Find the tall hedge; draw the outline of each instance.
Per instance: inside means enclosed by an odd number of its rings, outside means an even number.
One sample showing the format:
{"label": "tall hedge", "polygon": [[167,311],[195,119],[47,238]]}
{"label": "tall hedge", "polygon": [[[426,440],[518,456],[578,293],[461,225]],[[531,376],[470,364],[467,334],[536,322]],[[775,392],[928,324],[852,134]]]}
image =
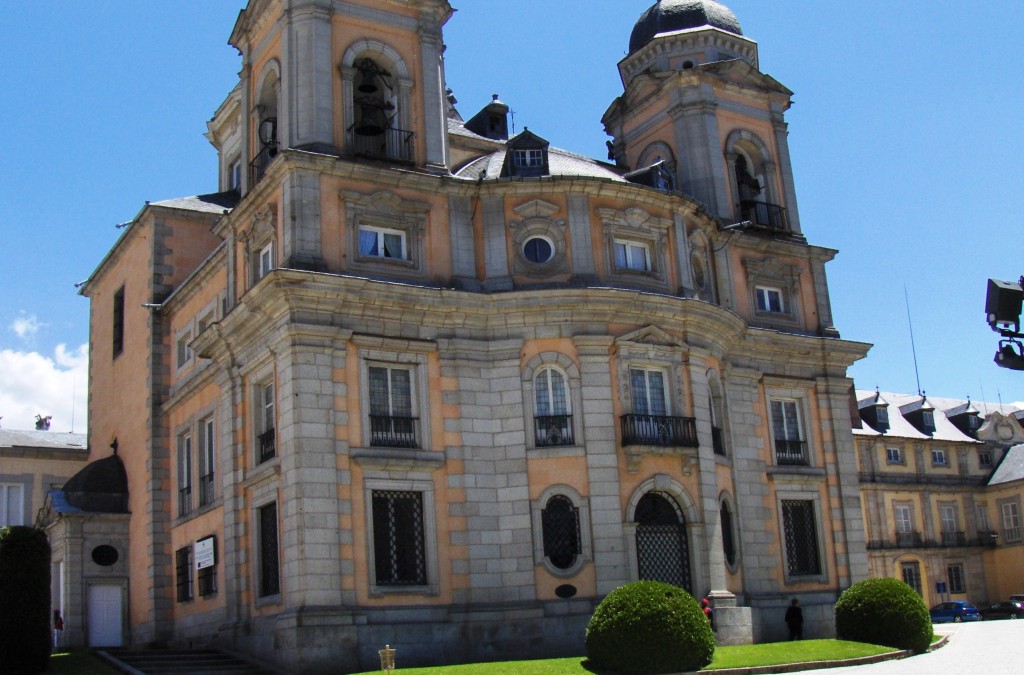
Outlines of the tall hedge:
{"label": "tall hedge", "polygon": [[592,666],[631,675],[641,675],[695,671],[710,663],[716,645],[709,621],[695,599],[682,589],[666,583],[651,581],[641,581],[624,585],[612,591],[596,608],[586,631],[587,656]]}
{"label": "tall hedge", "polygon": [[837,638],[922,652],[928,648],[933,634],[931,618],[927,606],[915,590],[901,580],[890,578],[876,578],[858,582],[842,593],[835,607],[835,621]]}
{"label": "tall hedge", "polygon": [[42,672],[47,668],[51,644],[50,607],[50,546],[43,531],[30,527],[14,526],[0,529],[0,663],[4,672],[14,675],[24,675]]}

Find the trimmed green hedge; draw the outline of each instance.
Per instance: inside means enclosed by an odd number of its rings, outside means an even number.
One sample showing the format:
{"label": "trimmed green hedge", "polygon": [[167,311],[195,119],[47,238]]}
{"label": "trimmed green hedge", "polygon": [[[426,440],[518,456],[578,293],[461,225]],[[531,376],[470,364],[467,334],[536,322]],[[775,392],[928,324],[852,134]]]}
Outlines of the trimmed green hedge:
{"label": "trimmed green hedge", "polygon": [[835,608],[835,621],[837,638],[841,639],[881,645],[923,653],[929,647],[933,633],[930,615],[927,607],[916,591],[904,582],[891,578],[878,578],[863,581],[853,585],[840,596]]}
{"label": "trimmed green hedge", "polygon": [[5,673],[19,675],[43,672],[47,668],[51,645],[50,610],[50,547],[45,534],[40,530],[30,527],[14,526],[0,529],[0,662]]}
{"label": "trimmed green hedge", "polygon": [[594,667],[631,675],[646,675],[698,670],[711,662],[715,646],[714,636],[709,622],[695,599],[685,591],[669,584],[651,581],[641,581],[624,585],[613,591],[598,605],[589,623],[586,633],[587,656]]}

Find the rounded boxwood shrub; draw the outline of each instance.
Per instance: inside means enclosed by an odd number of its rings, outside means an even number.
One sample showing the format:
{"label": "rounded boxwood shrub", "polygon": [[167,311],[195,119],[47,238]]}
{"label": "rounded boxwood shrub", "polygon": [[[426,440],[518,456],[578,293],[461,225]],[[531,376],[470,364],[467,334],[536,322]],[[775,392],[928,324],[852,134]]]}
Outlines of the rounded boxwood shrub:
{"label": "rounded boxwood shrub", "polygon": [[842,593],[835,607],[836,636],[841,639],[886,646],[918,652],[925,651],[930,644],[933,633],[930,615],[927,607],[916,591],[904,582],[891,578],[878,578],[858,582]]}
{"label": "rounded boxwood shrub", "polygon": [[51,640],[50,623],[50,548],[45,532],[31,527],[13,526],[0,529],[0,662],[4,673],[16,674],[39,673],[46,669],[49,661]]}
{"label": "rounded boxwood shrub", "polygon": [[587,656],[592,666],[631,675],[645,675],[699,670],[711,661],[715,646],[714,638],[710,624],[695,599],[682,589],[666,583],[651,581],[641,581],[624,585],[611,592],[597,607],[589,623],[586,633]]}

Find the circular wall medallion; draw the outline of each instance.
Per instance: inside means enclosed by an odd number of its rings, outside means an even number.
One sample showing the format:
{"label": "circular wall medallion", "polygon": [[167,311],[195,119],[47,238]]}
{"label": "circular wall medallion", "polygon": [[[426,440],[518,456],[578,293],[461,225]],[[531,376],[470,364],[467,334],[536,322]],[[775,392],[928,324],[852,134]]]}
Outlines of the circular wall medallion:
{"label": "circular wall medallion", "polygon": [[93,548],[91,555],[93,562],[101,566],[112,566],[118,561],[119,557],[118,551],[114,547],[107,545],[101,545]]}

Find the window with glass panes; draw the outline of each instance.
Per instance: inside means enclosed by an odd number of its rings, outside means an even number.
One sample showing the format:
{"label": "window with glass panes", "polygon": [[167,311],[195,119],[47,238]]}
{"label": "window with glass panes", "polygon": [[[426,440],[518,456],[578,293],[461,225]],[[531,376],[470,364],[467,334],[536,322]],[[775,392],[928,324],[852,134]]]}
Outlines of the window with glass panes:
{"label": "window with glass panes", "polygon": [[259,597],[263,597],[280,594],[278,542],[277,504],[275,502],[257,508],[257,534],[258,557],[257,564],[258,579],[257,589]]}
{"label": "window with glass panes", "polygon": [[921,596],[922,592],[920,566],[918,562],[903,562],[901,565],[901,570],[903,581],[910,586]]}
{"label": "window with glass panes", "polygon": [[633,413],[644,415],[664,416],[668,414],[664,374],[660,370],[633,368],[630,371],[630,382]]}
{"label": "window with glass panes", "polygon": [[1017,503],[1013,502],[1009,502],[1001,505],[1004,539],[1005,542],[1013,542],[1021,539],[1019,511]]}
{"label": "window with glass panes", "polygon": [[956,564],[951,564],[947,566],[947,577],[950,593],[965,593],[965,578],[963,564]]}
{"label": "window with glass panes", "polygon": [[0,484],[0,527],[7,526],[19,526],[25,524],[24,517],[24,486],[20,484]]}
{"label": "window with glass panes", "polygon": [[762,312],[783,313],[785,310],[782,291],[778,288],[762,286],[758,286],[755,290],[757,305],[757,309]]}
{"label": "window with glass panes", "polygon": [[651,269],[650,258],[650,253],[647,245],[635,242],[616,240],[613,245],[614,247],[615,267],[619,269],[625,269],[639,271],[648,271]]}
{"label": "window with glass panes", "polygon": [[215,431],[214,420],[212,416],[201,419],[198,425],[199,443],[199,469],[200,473],[199,484],[199,505],[205,505],[211,503],[215,497],[214,477],[215,471]]}
{"label": "window with glass panes", "polygon": [[359,228],[359,255],[363,257],[374,257],[401,260],[407,259],[406,244],[406,236],[404,231],[366,226]]}
{"label": "window with glass panes", "polygon": [[368,370],[369,407],[371,435],[370,446],[417,447],[412,387],[413,379],[413,372],[406,368],[382,366],[371,366]]}
{"label": "window with glass panes", "polygon": [[191,513],[193,504],[192,497],[192,472],[193,468],[192,449],[192,435],[190,431],[178,435],[178,517],[185,516]]}
{"label": "window with glass panes", "polygon": [[178,602],[184,602],[193,599],[192,553],[192,549],[190,545],[177,550],[175,554],[176,596]]}

